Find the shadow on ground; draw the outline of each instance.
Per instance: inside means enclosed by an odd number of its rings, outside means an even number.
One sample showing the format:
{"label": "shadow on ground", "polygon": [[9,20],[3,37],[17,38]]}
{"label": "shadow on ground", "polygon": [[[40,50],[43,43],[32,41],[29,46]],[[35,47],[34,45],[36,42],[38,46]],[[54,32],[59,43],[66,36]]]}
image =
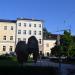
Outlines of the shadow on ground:
{"label": "shadow on ground", "polygon": [[50,67],[41,67],[37,66],[39,67],[33,66],[15,66],[11,67],[0,67],[0,74],[2,75],[6,74],[7,75],[12,75],[10,74],[15,75],[58,75],[58,68]]}

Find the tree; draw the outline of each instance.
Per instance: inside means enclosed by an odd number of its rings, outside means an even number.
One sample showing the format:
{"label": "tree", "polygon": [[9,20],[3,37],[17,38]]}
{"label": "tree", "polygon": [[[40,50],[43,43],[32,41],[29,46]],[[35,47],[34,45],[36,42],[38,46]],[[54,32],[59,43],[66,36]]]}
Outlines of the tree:
{"label": "tree", "polygon": [[28,43],[26,45],[25,41],[19,41],[16,46],[15,50],[17,57],[18,62],[22,64],[25,62],[27,62],[27,61],[29,54],[32,54],[33,52],[33,56],[34,62],[36,62],[39,55],[39,52],[38,41],[35,36],[31,36],[28,40]]}
{"label": "tree", "polygon": [[43,28],[43,39],[49,39],[49,37],[51,34],[52,33],[48,32],[46,28]]}
{"label": "tree", "polygon": [[25,42],[23,41],[19,41],[16,46],[15,50],[17,57],[18,62],[21,64],[23,64],[23,62],[26,62],[28,57],[27,46]]}
{"label": "tree", "polygon": [[58,45],[54,46],[51,50],[51,55],[55,56],[59,56],[59,54],[60,46],[56,46]]}
{"label": "tree", "polygon": [[34,53],[33,54],[33,58],[35,62],[36,62],[39,55],[39,52],[38,41],[35,36],[31,36],[28,40],[28,54]]}
{"label": "tree", "polygon": [[56,43],[55,47],[51,49],[51,54],[56,56],[59,55],[64,56],[62,55],[67,56],[75,56],[75,42],[73,40],[73,36],[72,38],[71,33],[65,30],[63,35],[61,35],[60,41],[60,45],[58,46],[56,41]]}
{"label": "tree", "polygon": [[72,51],[71,49],[70,55],[75,57],[75,36],[72,36],[73,40],[72,47]]}
{"label": "tree", "polygon": [[70,56],[70,52],[72,51],[73,45],[72,46],[73,42],[73,39],[70,32],[69,32],[65,30],[64,33],[63,37],[62,35],[60,42],[61,40],[63,41],[59,43],[61,44],[62,47],[63,45],[63,49],[64,55],[69,56]]}

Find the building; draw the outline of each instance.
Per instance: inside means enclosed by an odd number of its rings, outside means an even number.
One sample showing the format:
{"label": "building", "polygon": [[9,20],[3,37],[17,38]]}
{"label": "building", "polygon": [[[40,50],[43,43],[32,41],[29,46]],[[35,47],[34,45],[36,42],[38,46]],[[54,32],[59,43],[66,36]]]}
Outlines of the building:
{"label": "building", "polygon": [[56,40],[54,39],[49,39],[47,40],[43,40],[44,44],[43,42],[44,48],[43,46],[44,50],[43,48],[44,52],[44,56],[49,56],[51,52],[51,48],[55,46],[55,44]]}
{"label": "building", "polygon": [[55,42],[56,42],[57,35],[51,34],[51,36],[49,36],[49,39],[43,39],[43,21],[41,20],[34,19],[22,18],[18,18],[15,20],[8,20],[0,19],[0,56],[1,54],[10,53],[11,51],[14,52],[15,48],[15,47],[18,41],[19,43],[20,39],[21,41],[25,41],[27,43],[28,42],[28,38],[32,36],[35,36],[37,38],[39,47],[39,52],[41,52],[45,55],[43,56],[46,56],[51,53],[51,50],[50,49],[55,46]]}
{"label": "building", "polygon": [[15,37],[16,33],[15,35],[16,25],[15,26],[16,22],[15,20],[6,20],[0,19],[0,54],[10,53],[8,52],[13,51],[14,51],[15,47]]}
{"label": "building", "polygon": [[35,36],[37,39],[39,43],[39,51],[42,51],[43,49],[43,21],[42,20],[30,19],[22,18],[18,18],[16,24],[17,31],[16,34],[16,43],[21,40],[25,41],[27,43],[28,42],[28,38],[32,36]]}
{"label": "building", "polygon": [[51,50],[53,46],[54,48],[57,38],[57,34],[50,34],[48,37],[48,38],[43,39],[43,49],[44,53],[43,51],[44,55],[45,56],[49,56],[51,54]]}
{"label": "building", "polygon": [[27,43],[29,37],[34,36],[36,37],[39,43],[39,51],[43,51],[43,21],[41,20],[32,19],[22,18],[17,18],[17,20],[6,20],[0,19],[0,54],[10,53],[10,52],[15,50],[15,45],[16,47],[17,42],[21,40],[26,42]]}

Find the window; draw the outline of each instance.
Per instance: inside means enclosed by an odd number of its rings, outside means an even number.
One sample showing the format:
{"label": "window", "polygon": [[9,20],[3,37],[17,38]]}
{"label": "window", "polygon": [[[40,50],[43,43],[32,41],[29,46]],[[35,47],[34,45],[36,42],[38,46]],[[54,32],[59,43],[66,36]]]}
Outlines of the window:
{"label": "window", "polygon": [[13,40],[13,36],[10,36],[10,40]]}
{"label": "window", "polygon": [[36,35],[36,31],[34,31],[34,35]]}
{"label": "window", "polygon": [[49,44],[47,42],[46,46],[49,47]]}
{"label": "window", "polygon": [[41,39],[39,39],[39,43],[41,44]]}
{"label": "window", "polygon": [[30,22],[29,27],[31,27],[31,23]]}
{"label": "window", "polygon": [[23,34],[26,34],[26,30],[23,30]]}
{"label": "window", "polygon": [[18,34],[21,34],[21,30],[18,30]]}
{"label": "window", "polygon": [[39,27],[41,27],[41,24],[39,24]]}
{"label": "window", "polygon": [[29,30],[29,35],[31,35],[31,30]]}
{"label": "window", "polygon": [[20,26],[21,26],[21,23],[17,24]]}
{"label": "window", "polygon": [[21,38],[18,38],[18,41],[21,41]]}
{"label": "window", "polygon": [[34,27],[36,27],[36,24],[34,24]]}
{"label": "window", "polygon": [[24,23],[25,28],[26,27],[26,23]]}
{"label": "window", "polygon": [[22,38],[24,39],[22,40],[26,42],[26,38]]}
{"label": "window", "polygon": [[7,30],[7,26],[4,26],[4,30]]}
{"label": "window", "polygon": [[6,46],[3,46],[3,51],[6,51]]}
{"label": "window", "polygon": [[13,26],[11,26],[11,30],[13,30]]}
{"label": "window", "polygon": [[39,35],[41,35],[41,31],[39,31]]}
{"label": "window", "polygon": [[6,40],[6,36],[3,36],[3,40]]}
{"label": "window", "polygon": [[9,52],[10,51],[14,50],[13,49],[13,46],[10,46]]}

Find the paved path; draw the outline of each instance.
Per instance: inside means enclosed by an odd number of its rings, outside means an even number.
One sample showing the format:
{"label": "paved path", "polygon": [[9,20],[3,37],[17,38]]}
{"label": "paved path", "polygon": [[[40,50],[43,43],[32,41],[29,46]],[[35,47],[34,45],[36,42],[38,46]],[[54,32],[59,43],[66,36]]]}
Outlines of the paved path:
{"label": "paved path", "polygon": [[[60,75],[75,75],[75,65],[69,64],[61,64],[61,68],[59,69],[61,73]],[[33,66],[44,66],[57,67],[59,68],[59,63],[55,63],[48,60],[49,59],[45,60],[46,59],[42,60],[38,60],[37,63],[26,63],[26,65]]]}
{"label": "paved path", "polygon": [[61,64],[61,68],[60,72],[61,70],[61,75],[75,75],[75,65],[67,64]]}

